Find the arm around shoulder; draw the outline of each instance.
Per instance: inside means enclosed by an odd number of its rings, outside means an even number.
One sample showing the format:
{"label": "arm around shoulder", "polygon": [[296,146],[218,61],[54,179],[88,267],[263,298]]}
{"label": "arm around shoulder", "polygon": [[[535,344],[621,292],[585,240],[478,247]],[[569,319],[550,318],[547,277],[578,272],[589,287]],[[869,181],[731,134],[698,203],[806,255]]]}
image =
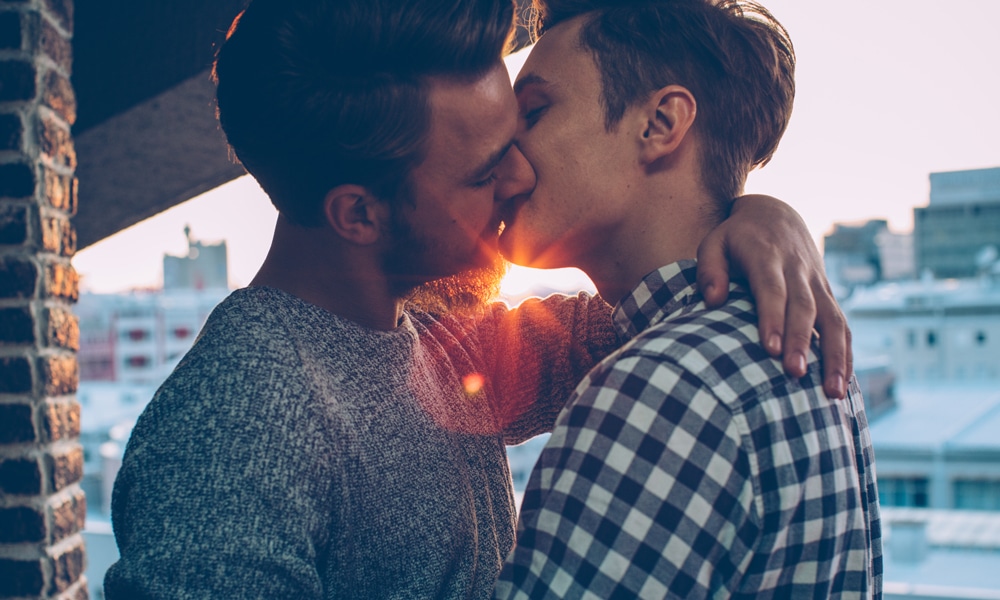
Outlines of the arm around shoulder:
{"label": "arm around shoulder", "polygon": [[497,409],[508,443],[519,443],[537,434],[549,431],[557,415],[576,386],[589,370],[619,345],[612,318],[612,308],[601,297],[582,292],[574,296],[555,294],[543,299],[528,299],[515,309],[494,308],[480,328],[480,339],[485,351],[487,375],[492,379],[498,405]]}

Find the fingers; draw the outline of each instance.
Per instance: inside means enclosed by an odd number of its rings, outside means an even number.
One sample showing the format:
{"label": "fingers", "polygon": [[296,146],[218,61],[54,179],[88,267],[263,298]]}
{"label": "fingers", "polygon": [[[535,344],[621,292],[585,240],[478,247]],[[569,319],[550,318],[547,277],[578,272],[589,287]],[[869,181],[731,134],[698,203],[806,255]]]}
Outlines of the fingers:
{"label": "fingers", "polygon": [[714,229],[703,241],[698,250],[698,285],[708,305],[715,308],[726,300],[730,276],[746,276],[758,310],[758,328],[764,348],[774,358],[781,357],[783,367],[792,377],[803,377],[807,371],[808,357],[814,332],[819,330],[823,363],[823,384],[828,396],[842,398],[846,395],[846,382],[851,370],[850,331],[827,283],[823,261],[801,217],[788,205],[773,198],[762,196],[746,196],[734,201],[730,218]]}
{"label": "fingers", "polygon": [[697,256],[697,286],[709,307],[717,307],[723,304],[728,296],[729,281],[729,263],[727,257],[728,249],[725,236],[716,229],[704,238],[699,246]]}
{"label": "fingers", "polygon": [[816,303],[809,283],[801,273],[797,272],[784,273],[787,287],[787,299],[784,316],[783,363],[785,370],[794,377],[803,377],[807,370],[808,355],[813,335],[817,312]]}
{"label": "fingers", "polygon": [[846,398],[846,381],[853,368],[852,361],[851,334],[843,314],[824,280],[822,287],[818,291],[814,285],[819,316],[816,321],[816,326],[820,333],[820,342],[822,357],[824,391],[831,398]]}

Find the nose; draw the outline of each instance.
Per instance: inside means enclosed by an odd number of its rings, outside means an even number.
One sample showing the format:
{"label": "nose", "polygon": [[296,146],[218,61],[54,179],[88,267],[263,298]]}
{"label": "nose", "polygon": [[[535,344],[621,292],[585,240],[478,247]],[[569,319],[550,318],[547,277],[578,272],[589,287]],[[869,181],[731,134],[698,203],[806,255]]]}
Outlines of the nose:
{"label": "nose", "polygon": [[533,168],[519,148],[515,144],[509,150],[497,169],[497,184],[495,188],[495,201],[504,202],[521,195],[526,195],[532,192],[536,183],[536,176]]}

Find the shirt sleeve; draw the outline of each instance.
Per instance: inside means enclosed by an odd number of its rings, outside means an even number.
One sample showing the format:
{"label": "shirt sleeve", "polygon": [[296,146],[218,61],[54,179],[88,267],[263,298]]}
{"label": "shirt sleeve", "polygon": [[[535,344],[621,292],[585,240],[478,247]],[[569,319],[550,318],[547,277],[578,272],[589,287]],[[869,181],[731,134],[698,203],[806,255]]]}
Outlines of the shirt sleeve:
{"label": "shirt sleeve", "polygon": [[503,568],[495,593],[495,598],[615,598],[656,597],[703,598],[729,594],[752,559],[752,548],[760,530],[754,512],[749,460],[733,415],[696,377],[661,357],[625,356],[589,376],[571,398],[530,477],[519,520],[516,545]]}
{"label": "shirt sleeve", "polygon": [[496,412],[507,444],[518,444],[539,434],[550,431],[556,418],[574,389],[586,373],[620,344],[612,319],[612,307],[598,296],[581,293],[575,296],[553,295],[543,299],[528,299],[515,309],[497,308],[480,324],[478,335],[483,348],[484,368],[492,386]]}

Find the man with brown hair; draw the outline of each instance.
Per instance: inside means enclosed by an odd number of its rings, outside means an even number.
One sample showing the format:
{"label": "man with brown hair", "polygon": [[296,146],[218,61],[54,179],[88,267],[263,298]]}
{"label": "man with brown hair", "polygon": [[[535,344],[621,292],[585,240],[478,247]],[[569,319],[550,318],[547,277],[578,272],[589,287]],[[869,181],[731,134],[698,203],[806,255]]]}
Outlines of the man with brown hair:
{"label": "man with brown hair", "polygon": [[765,8],[749,0],[539,0],[541,35],[514,84],[523,121],[516,142],[536,171],[536,186],[508,217],[501,242],[515,262],[551,267],[576,266],[588,273],[604,298],[620,298],[614,316],[622,347],[592,370],[567,402],[529,480],[520,514],[516,545],[497,583],[497,598],[878,598],[881,594],[881,539],[873,456],[861,395],[852,378],[846,402],[831,402],[823,391],[819,344],[812,345],[805,377],[791,377],[761,349],[755,300],[738,284],[721,308],[708,307],[694,276],[698,246],[741,190],[748,171],[769,161],[789,121],[794,91],[794,54],[788,34]]}
{"label": "man with brown hair", "polygon": [[[498,235],[504,215],[535,186],[534,173],[515,143],[517,106],[501,56],[514,16],[510,0],[254,0],[234,24],[216,62],[219,117],[233,150],[277,206],[279,215],[268,256],[249,287],[233,292],[211,315],[193,348],[159,390],[133,430],[115,486],[111,512],[121,557],[105,577],[107,598],[488,598],[514,536],[515,510],[505,447],[547,430],[577,381],[616,345],[607,303],[587,294],[531,300],[514,311],[499,302],[486,303],[498,276]],[[778,203],[750,199],[710,247],[717,279],[725,277],[721,247],[732,246],[765,291],[776,280],[774,335],[781,335],[785,302],[781,273],[789,269],[789,298],[818,294],[815,304],[825,308],[825,340],[843,353],[846,346],[842,318],[824,289],[820,262],[797,260],[798,241],[809,238],[797,218]],[[812,330],[813,300],[802,310],[790,310],[788,352],[799,353],[795,333]],[[782,221],[782,245],[760,254],[757,240],[771,234],[774,220]],[[843,355],[829,364],[832,382],[846,372]]]}

